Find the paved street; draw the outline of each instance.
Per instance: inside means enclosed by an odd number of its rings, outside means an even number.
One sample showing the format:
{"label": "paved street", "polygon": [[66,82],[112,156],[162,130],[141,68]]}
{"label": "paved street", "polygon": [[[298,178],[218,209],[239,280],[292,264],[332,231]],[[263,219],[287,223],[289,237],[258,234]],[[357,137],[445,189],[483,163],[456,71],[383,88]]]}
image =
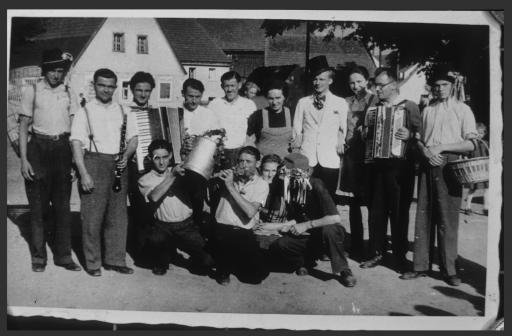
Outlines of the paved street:
{"label": "paved street", "polygon": [[[210,277],[192,274],[183,267],[174,266],[164,277],[154,276],[149,269],[135,267],[135,274],[128,276],[106,271],[98,278],[92,278],[84,272],[69,272],[55,266],[50,262],[44,273],[31,272],[29,250],[24,236],[27,232],[28,214],[27,203],[22,179],[19,173],[19,162],[9,146],[7,153],[7,242],[8,252],[7,301],[9,306],[50,307],[178,312],[303,314],[404,316],[413,315],[460,316],[479,316],[484,315],[486,265],[487,217],[477,214],[471,216],[461,215],[459,242],[460,267],[463,284],[458,287],[451,287],[439,278],[423,278],[413,281],[403,281],[398,278],[399,274],[388,267],[382,266],[367,270],[360,269],[355,261],[350,260],[350,265],[359,282],[355,288],[346,288],[328,276],[329,262],[319,262],[318,271],[307,277],[299,277],[292,273],[273,273],[259,285],[246,284],[233,277],[229,286],[220,286]],[[74,187],[72,200],[74,242],[80,243],[79,200]],[[348,208],[340,206],[339,210],[348,231]],[[413,203],[409,236],[412,242],[415,207]],[[474,204],[475,212],[481,212],[481,204]],[[128,256],[128,265],[133,267],[133,260]],[[408,258],[413,258],[410,252]]]}

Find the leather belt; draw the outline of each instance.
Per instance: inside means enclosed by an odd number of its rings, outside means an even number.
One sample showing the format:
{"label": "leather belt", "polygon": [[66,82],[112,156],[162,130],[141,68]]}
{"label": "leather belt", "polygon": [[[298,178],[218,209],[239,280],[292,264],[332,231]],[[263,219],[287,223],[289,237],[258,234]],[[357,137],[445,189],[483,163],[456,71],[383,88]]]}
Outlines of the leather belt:
{"label": "leather belt", "polygon": [[70,134],[69,132],[65,132],[57,135],[49,135],[37,133],[33,132],[32,135],[39,139],[47,140],[56,141],[67,138],[71,135]]}

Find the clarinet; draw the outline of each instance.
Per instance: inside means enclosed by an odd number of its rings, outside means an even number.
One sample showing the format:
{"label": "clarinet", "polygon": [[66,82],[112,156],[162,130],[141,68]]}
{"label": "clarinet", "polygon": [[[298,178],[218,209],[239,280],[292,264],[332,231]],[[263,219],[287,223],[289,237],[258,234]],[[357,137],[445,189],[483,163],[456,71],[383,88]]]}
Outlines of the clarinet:
{"label": "clarinet", "polygon": [[126,114],[123,113],[123,122],[121,130],[120,143],[120,149],[118,154],[116,158],[116,167],[114,171],[114,182],[112,186],[112,190],[115,192],[119,192],[122,189],[121,184],[121,178],[123,170],[123,169],[118,167],[117,165],[122,159],[123,154],[125,150],[126,145],[125,142],[126,128],[127,118]]}

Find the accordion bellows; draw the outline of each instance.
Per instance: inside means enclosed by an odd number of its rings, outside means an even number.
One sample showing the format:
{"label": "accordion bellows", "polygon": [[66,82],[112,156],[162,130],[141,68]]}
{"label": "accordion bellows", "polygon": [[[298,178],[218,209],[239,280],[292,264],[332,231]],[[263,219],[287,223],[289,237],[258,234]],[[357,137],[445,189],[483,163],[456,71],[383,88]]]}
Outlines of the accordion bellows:
{"label": "accordion bellows", "polygon": [[367,133],[365,153],[365,162],[372,162],[376,159],[404,158],[406,142],[395,138],[395,133],[402,127],[406,127],[407,117],[405,106],[402,104],[390,107],[384,106],[376,106],[368,109],[365,118],[365,124],[368,128]]}

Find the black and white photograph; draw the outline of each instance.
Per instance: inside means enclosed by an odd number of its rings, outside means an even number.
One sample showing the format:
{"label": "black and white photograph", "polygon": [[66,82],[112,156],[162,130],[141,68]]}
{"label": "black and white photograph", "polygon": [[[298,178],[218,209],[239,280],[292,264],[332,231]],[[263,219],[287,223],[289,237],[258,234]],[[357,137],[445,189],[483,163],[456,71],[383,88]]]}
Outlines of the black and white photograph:
{"label": "black and white photograph", "polygon": [[310,330],[478,330],[491,328],[503,314],[502,213],[504,11],[402,11],[194,10],[7,10],[8,83],[6,164],[7,168],[7,314],[13,317],[44,317],[106,322],[121,330],[124,324],[173,324],[191,327]]}

